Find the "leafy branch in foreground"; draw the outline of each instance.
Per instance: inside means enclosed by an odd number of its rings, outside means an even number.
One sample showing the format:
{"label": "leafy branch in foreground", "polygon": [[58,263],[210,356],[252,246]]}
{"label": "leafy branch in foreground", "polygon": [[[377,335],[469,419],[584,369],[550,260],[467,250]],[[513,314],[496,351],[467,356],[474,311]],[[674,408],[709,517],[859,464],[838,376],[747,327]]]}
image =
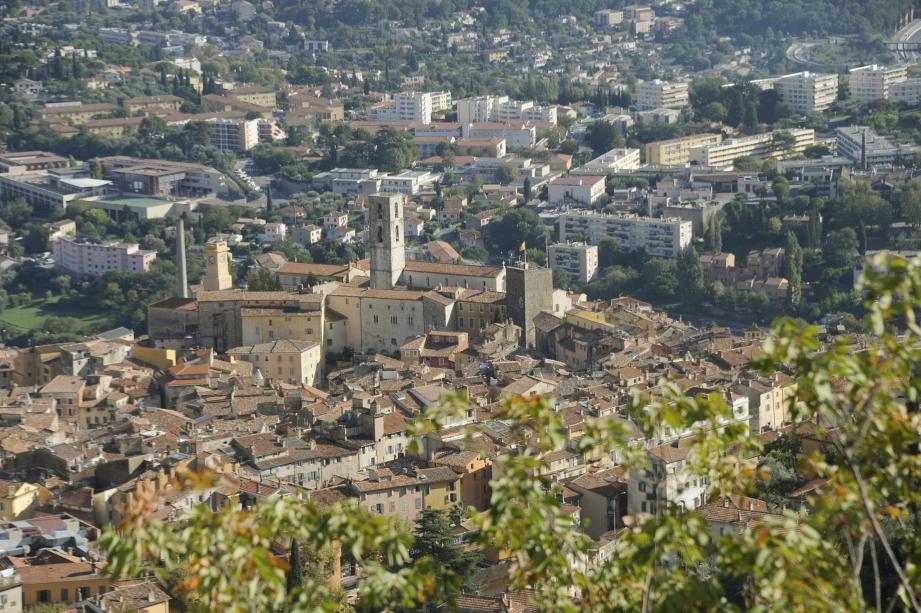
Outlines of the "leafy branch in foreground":
{"label": "leafy branch in foreground", "polygon": [[[803,508],[750,523],[742,532],[716,535],[700,512],[661,504],[653,514],[639,514],[617,535],[612,549],[602,561],[591,538],[574,528],[544,459],[549,452],[568,446],[587,457],[614,459],[631,478],[649,469],[649,452],[620,415],[589,420],[577,441],[568,439],[562,414],[543,398],[507,398],[496,418],[509,424],[513,445],[495,461],[489,510],[468,515],[475,528],[473,541],[508,553],[511,590],[528,589],[538,609],[550,611],[657,611],[696,610],[809,611],[918,610],[921,533],[921,426],[917,364],[921,364],[921,328],[915,314],[921,303],[921,270],[917,264],[891,258],[875,260],[863,280],[871,339],[820,343],[815,328],[790,320],[779,320],[754,367],[769,376],[781,368],[796,381],[790,405],[799,423],[797,430],[818,442],[799,470],[822,485]],[[285,592],[287,563],[272,550],[293,540],[316,552],[337,543],[360,567],[359,609],[418,609],[422,604],[451,606],[462,580],[428,556],[410,557],[413,535],[400,524],[346,503],[318,508],[305,497],[271,498],[253,510],[196,508],[177,525],[151,519],[156,502],[152,492],[136,498],[123,524],[106,532],[103,542],[113,576],[135,575],[146,569],[162,577],[183,569],[182,595],[228,611],[337,610],[340,601],[328,586],[307,576],[301,586]],[[689,396],[676,385],[665,383],[652,395],[637,394],[626,409],[631,421],[648,438],[662,431],[689,432],[686,467],[709,484],[711,497],[752,492],[766,479],[755,467],[762,446],[744,422],[735,419],[721,394]],[[413,424],[409,433],[416,442],[437,432],[468,405],[462,396],[452,396]],[[199,488],[214,476],[190,477],[176,487]],[[475,424],[466,433],[470,442],[477,434]]]}

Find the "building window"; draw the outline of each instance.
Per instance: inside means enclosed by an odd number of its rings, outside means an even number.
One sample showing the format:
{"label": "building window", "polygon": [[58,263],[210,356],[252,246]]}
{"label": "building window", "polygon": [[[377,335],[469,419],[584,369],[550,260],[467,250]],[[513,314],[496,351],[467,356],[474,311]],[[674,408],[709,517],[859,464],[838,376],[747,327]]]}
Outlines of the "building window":
{"label": "building window", "polygon": [[39,590],[37,594],[37,598],[38,602],[42,603],[46,603],[51,601],[51,594],[50,590]]}

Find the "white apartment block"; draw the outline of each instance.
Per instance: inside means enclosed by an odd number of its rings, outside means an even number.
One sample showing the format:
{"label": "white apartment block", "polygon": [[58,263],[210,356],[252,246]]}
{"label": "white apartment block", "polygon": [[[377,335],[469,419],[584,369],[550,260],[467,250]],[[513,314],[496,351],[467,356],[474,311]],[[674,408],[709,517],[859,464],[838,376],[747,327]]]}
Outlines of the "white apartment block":
{"label": "white apartment block", "polygon": [[907,80],[907,66],[884,67],[874,64],[851,69],[848,78],[851,97],[861,103],[868,103],[879,100],[889,100],[892,86]]}
{"label": "white apartment block", "polygon": [[80,277],[89,276],[98,277],[110,271],[140,273],[149,271],[152,263],[157,257],[156,251],[142,250],[135,243],[104,243],[83,237],[60,236],[53,241],[53,256],[56,269],[67,274]]}
{"label": "white apartment block", "polygon": [[806,71],[758,81],[751,82],[765,89],[773,88],[783,101],[791,105],[798,114],[807,115],[823,111],[830,107],[837,99],[838,89],[838,75],[834,74],[821,75]]}
{"label": "white apartment block", "polygon": [[595,203],[605,196],[606,176],[571,175],[556,178],[548,184],[548,201],[551,205],[580,204],[587,206]]}
{"label": "white apartment block", "polygon": [[461,99],[457,100],[457,118],[458,122],[463,124],[480,123],[495,121],[497,116],[496,106],[509,101],[508,96],[491,96],[488,95]]}
{"label": "white apartment block", "polygon": [[400,92],[394,95],[391,104],[373,109],[369,112],[369,118],[373,120],[428,124],[432,123],[432,113],[451,109],[452,100],[450,92],[412,92]]}
{"label": "white apartment block", "polygon": [[890,166],[901,160],[913,156],[918,147],[907,145],[897,145],[878,135],[869,128],[864,126],[850,126],[836,129],[837,155],[847,157],[860,167]]}
{"label": "white apartment block", "polygon": [[[689,159],[692,164],[731,170],[736,160],[741,157],[769,158],[782,159],[787,154],[801,153],[809,146],[815,143],[814,129],[789,129],[733,139],[729,139],[717,144],[713,144],[692,148],[689,152]],[[785,151],[775,140],[775,134],[781,132],[789,133],[794,139],[792,146]]]}
{"label": "white apartment block", "polygon": [[611,173],[615,173],[627,170],[634,170],[640,168],[640,150],[637,148],[617,148],[609,151],[598,157],[591,160],[585,164],[572,170],[570,174],[581,175],[606,175]]}
{"label": "white apartment block", "polygon": [[681,109],[687,107],[689,102],[689,86],[687,82],[667,82],[656,79],[651,81],[644,81],[637,83],[637,106],[639,110],[651,110],[660,108]]}
{"label": "white apartment block", "polygon": [[693,223],[675,218],[660,218],[644,217],[631,214],[622,215],[585,212],[572,212],[561,215],[559,219],[560,242],[569,242],[581,237],[588,243],[597,245],[603,237],[611,237],[617,239],[621,250],[627,252],[643,249],[651,256],[674,258],[691,244]]}
{"label": "white apartment block", "polygon": [[224,150],[242,152],[248,151],[259,143],[259,119],[248,120],[220,118],[207,120],[212,129],[211,142],[212,146]]}
{"label": "white apartment block", "polygon": [[541,106],[532,101],[520,101],[510,100],[508,96],[491,96],[487,95],[457,100],[457,107],[458,122],[465,124],[491,122],[507,123],[512,122],[540,122],[549,123],[553,125],[557,125],[557,108],[553,106]]}
{"label": "white apartment block", "polygon": [[565,270],[571,277],[575,281],[582,284],[592,281],[598,273],[598,246],[578,242],[576,243],[560,243],[549,246],[549,265],[551,269],[558,269]]}
{"label": "white apartment block", "polygon": [[398,193],[410,195],[416,195],[425,191],[434,190],[434,184],[441,179],[442,174],[425,171],[406,170],[398,174],[382,176],[381,180],[380,191],[388,193]]}

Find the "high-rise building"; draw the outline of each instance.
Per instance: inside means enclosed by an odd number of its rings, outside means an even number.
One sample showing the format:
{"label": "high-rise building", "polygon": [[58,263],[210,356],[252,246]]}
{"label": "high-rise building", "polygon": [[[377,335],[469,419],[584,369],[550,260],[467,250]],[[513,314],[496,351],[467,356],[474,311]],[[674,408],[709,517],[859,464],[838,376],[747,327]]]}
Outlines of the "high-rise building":
{"label": "high-rise building", "polygon": [[432,114],[450,109],[452,102],[451,93],[446,91],[438,92],[418,92],[412,91],[395,93],[391,104],[373,109],[369,113],[369,119],[380,121],[391,121],[430,124],[432,120]]}
{"label": "high-rise building", "polygon": [[582,211],[562,214],[558,221],[561,241],[581,240],[597,245],[603,237],[611,237],[617,239],[621,251],[627,252],[641,250],[652,256],[674,258],[692,243],[693,223],[675,218],[658,218],[638,216],[634,214],[608,214]]}
{"label": "high-rise building", "polygon": [[205,291],[220,291],[232,288],[232,278],[229,271],[229,262],[230,258],[229,249],[226,242],[222,241],[212,241],[205,244],[205,275],[203,279],[202,286]]}
{"label": "high-rise building", "polygon": [[752,83],[766,89],[773,88],[778,94],[781,100],[791,105],[798,114],[807,115],[824,111],[834,103],[838,94],[838,75],[834,74],[821,75],[806,71],[758,81]]}
{"label": "high-rise building", "polygon": [[649,110],[661,108],[681,109],[689,105],[689,86],[687,82],[668,82],[656,79],[651,81],[644,81],[637,83],[637,106],[639,110]]}
{"label": "high-rise building", "polygon": [[259,119],[250,120],[221,118],[209,120],[208,124],[212,127],[211,144],[218,149],[242,152],[248,151],[259,143]]}
{"label": "high-rise building", "polygon": [[552,270],[565,270],[575,282],[582,284],[592,281],[598,272],[598,246],[578,242],[573,243],[559,243],[550,246],[548,260]]}
{"label": "high-rise building", "polygon": [[496,122],[500,123],[519,122],[541,122],[556,125],[557,121],[557,106],[542,106],[530,101],[522,101],[512,100],[507,96],[494,96],[487,95],[457,100],[457,119],[460,124],[465,124]]}
{"label": "high-rise building", "polygon": [[552,270],[548,268],[538,267],[531,263],[526,262],[515,266],[507,266],[506,288],[507,292],[506,296],[508,317],[522,329],[521,345],[527,348],[535,348],[536,340],[536,329],[534,323],[536,316],[542,312],[553,312],[553,285]]}
{"label": "high-rise building", "polygon": [[850,94],[853,99],[861,103],[868,103],[879,100],[886,100],[890,98],[891,89],[894,84],[904,82],[907,78],[907,66],[884,67],[874,64],[851,69],[848,77]]}
{"label": "high-rise building", "polygon": [[369,237],[369,245],[371,269],[370,284],[373,289],[393,289],[403,273],[405,266],[405,254],[404,239],[402,235],[403,219],[403,196],[399,194],[389,194],[379,193],[370,196],[368,201]]}

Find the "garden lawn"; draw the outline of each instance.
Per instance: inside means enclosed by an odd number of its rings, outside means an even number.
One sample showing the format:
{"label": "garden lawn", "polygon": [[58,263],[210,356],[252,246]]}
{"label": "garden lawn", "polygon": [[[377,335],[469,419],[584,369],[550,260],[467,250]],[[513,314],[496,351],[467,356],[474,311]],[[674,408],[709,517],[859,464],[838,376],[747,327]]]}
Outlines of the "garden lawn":
{"label": "garden lawn", "polygon": [[9,333],[17,332],[24,333],[36,328],[40,328],[46,319],[51,316],[72,317],[80,320],[83,330],[74,332],[89,332],[102,329],[105,325],[107,316],[93,309],[74,308],[72,305],[60,304],[61,296],[53,296],[49,298],[35,298],[29,306],[9,307],[0,314],[0,326],[10,328]]}

